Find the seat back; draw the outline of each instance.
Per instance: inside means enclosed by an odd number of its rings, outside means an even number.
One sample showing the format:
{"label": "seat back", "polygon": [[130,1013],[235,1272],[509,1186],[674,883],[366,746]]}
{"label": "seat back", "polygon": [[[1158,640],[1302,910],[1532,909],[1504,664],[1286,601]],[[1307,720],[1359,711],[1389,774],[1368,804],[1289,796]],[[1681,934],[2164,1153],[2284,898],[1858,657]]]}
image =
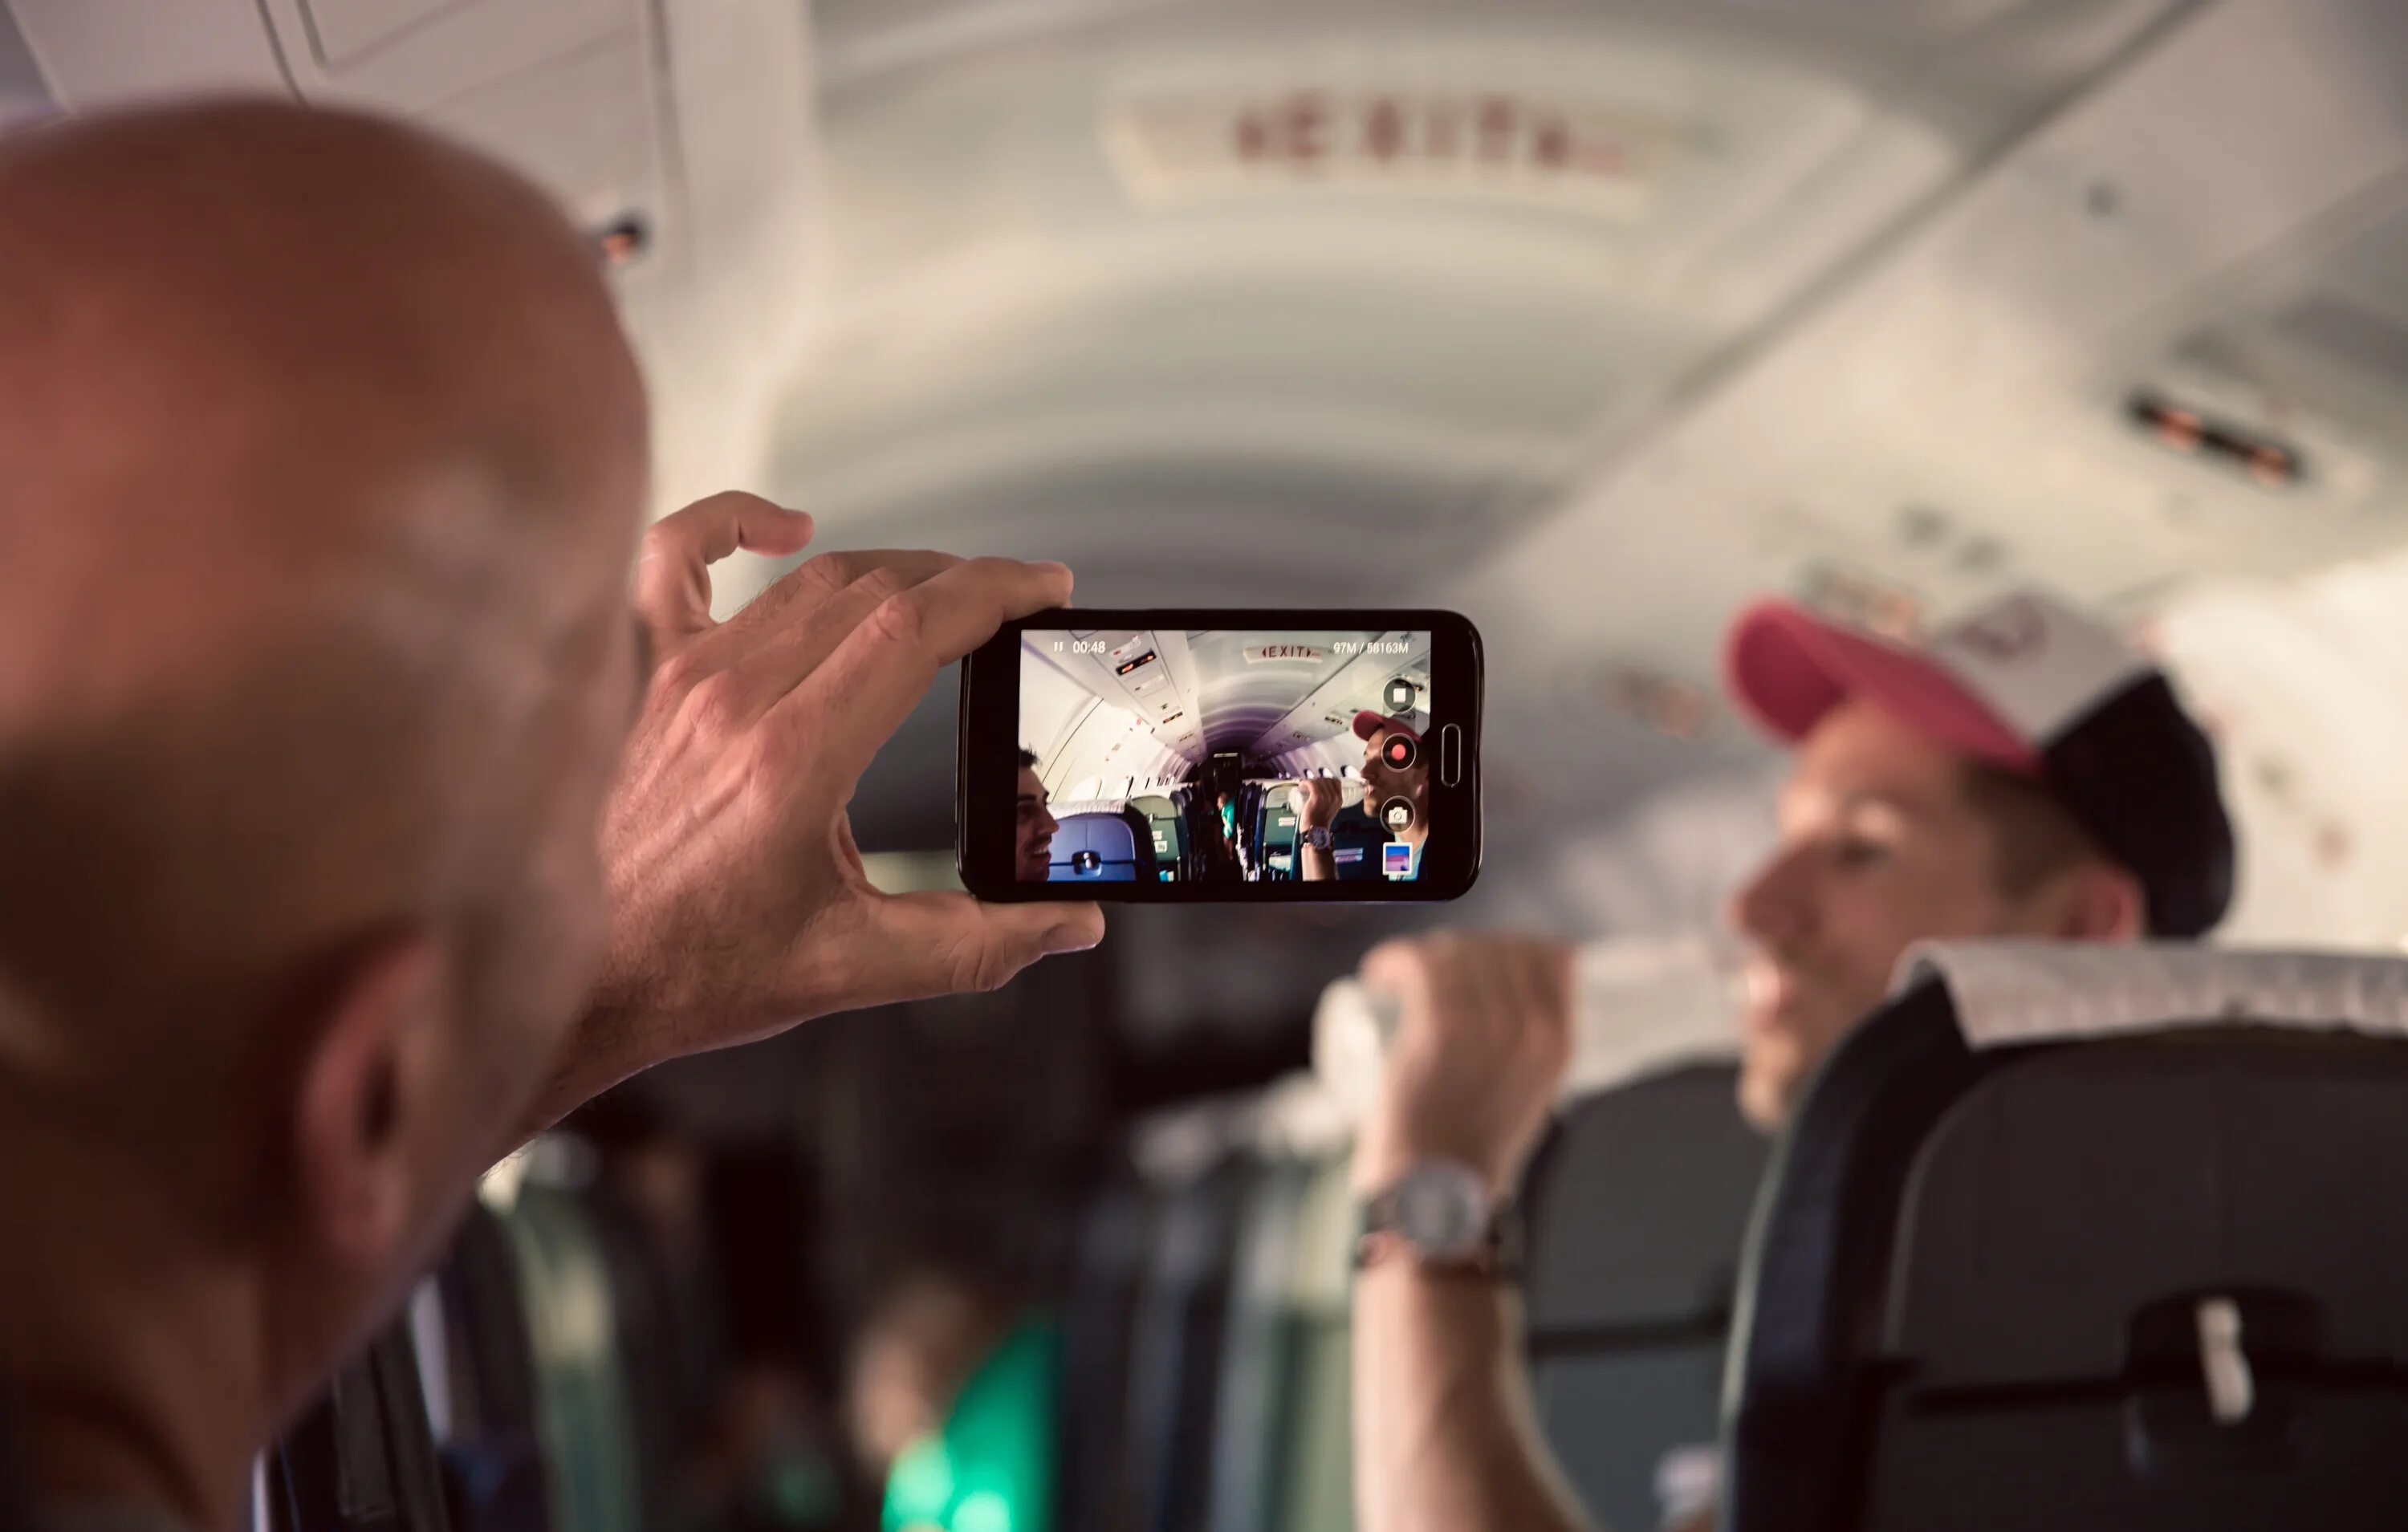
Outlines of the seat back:
{"label": "seat back", "polygon": [[1716,1063],[1677,1069],[1582,1099],[1564,1111],[1532,1165],[1522,1190],[1526,1230],[1526,1341],[1541,1427],[1584,1505],[1608,1526],[1643,1528],[1684,1518],[1703,1507],[1713,1482],[1722,1378],[1742,1237],[1770,1146],[1737,1112],[1735,1067]]}
{"label": "seat back", "polygon": [[1280,1458],[1289,1426],[1289,1381],[1297,1318],[1291,1296],[1299,1223],[1311,1168],[1301,1161],[1283,1157],[1268,1164],[1247,1199],[1240,1221],[1217,1396],[1208,1525],[1212,1532],[1260,1532],[1269,1521]]}
{"label": "seat back", "polygon": [[1140,854],[1136,833],[1126,818],[1117,811],[1075,812],[1061,818],[1052,842],[1049,881],[1132,881],[1140,880]]}
{"label": "seat back", "polygon": [[1141,1526],[1153,1532],[1194,1532],[1202,1526],[1213,1433],[1218,1366],[1227,1320],[1236,1221],[1257,1167],[1243,1159],[1232,1159],[1210,1171],[1171,1197],[1155,1234],[1138,1318],[1129,1404],[1132,1462],[1143,1492]]}
{"label": "seat back", "polygon": [[266,1502],[259,1521],[282,1532],[449,1532],[444,1486],[411,1335],[406,1322],[390,1326],[334,1376],[325,1393],[296,1421],[270,1454],[262,1480]]}
{"label": "seat back", "polygon": [[512,1532],[552,1525],[529,1337],[508,1234],[497,1216],[480,1203],[473,1203],[437,1278],[448,1348],[449,1428],[437,1439],[449,1489],[449,1510],[455,1532]]}
{"label": "seat back", "polygon": [[2397,1525],[2408,1489],[2408,1192],[2389,1171],[2408,1158],[2408,965],[2386,959],[2005,945],[1933,953],[1921,976],[1836,1051],[1776,1153],[1750,1239],[1730,1379],[1726,1526],[1743,1531],[1944,1525],[1984,1531]]}
{"label": "seat back", "polygon": [[638,1435],[620,1344],[617,1301],[600,1237],[577,1191],[530,1180],[504,1216],[526,1317],[552,1515],[561,1532],[632,1532],[641,1525],[642,1487]]}
{"label": "seat back", "polygon": [[[1154,795],[1132,800],[1131,807],[1143,816],[1151,842],[1156,879],[1168,881],[1182,881],[1190,875],[1188,864],[1188,832],[1186,823],[1176,805],[1168,797]],[[1166,871],[1172,875],[1166,879],[1160,876]]]}
{"label": "seat back", "polygon": [[1352,1338],[1350,1307],[1356,1217],[1349,1161],[1340,1154],[1317,1167],[1305,1190],[1299,1212],[1291,1289],[1297,1327],[1291,1346],[1286,1446],[1278,1468],[1276,1505],[1268,1526],[1279,1532],[1349,1532],[1354,1524],[1352,1474]]}
{"label": "seat back", "polygon": [[1154,1198],[1141,1184],[1123,1181],[1105,1189],[1081,1220],[1063,1334],[1064,1389],[1059,1510],[1061,1532],[1114,1532],[1137,1523],[1137,1490],[1130,1472],[1128,1398],[1138,1310],[1157,1213]]}
{"label": "seat back", "polygon": [[1286,881],[1298,876],[1296,858],[1298,833],[1297,817],[1292,799],[1294,789],[1283,784],[1270,788],[1263,798],[1259,841],[1262,851],[1260,860],[1265,877]]}

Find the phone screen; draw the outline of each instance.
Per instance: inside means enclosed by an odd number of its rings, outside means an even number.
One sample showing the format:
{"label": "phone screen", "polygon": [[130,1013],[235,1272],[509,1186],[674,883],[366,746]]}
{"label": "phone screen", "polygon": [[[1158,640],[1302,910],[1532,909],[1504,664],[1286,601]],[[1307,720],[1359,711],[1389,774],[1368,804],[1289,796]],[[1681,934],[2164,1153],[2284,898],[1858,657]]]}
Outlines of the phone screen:
{"label": "phone screen", "polygon": [[1024,628],[1020,632],[1014,874],[1024,883],[1412,882],[1422,876],[1426,854],[1448,831],[1436,813],[1432,634],[1426,629]]}

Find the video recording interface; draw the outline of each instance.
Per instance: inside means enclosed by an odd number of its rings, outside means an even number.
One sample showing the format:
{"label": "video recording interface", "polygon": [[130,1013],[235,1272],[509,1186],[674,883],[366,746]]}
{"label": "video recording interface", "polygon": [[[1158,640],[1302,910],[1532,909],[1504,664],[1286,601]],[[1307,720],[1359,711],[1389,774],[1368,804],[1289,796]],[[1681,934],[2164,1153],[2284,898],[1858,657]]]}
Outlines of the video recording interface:
{"label": "video recording interface", "polygon": [[1020,761],[1015,876],[1022,881],[1149,881],[1179,883],[1418,880],[1430,836],[1431,772],[1431,634],[1401,631],[1107,631],[1036,629],[1023,634],[1019,705]]}

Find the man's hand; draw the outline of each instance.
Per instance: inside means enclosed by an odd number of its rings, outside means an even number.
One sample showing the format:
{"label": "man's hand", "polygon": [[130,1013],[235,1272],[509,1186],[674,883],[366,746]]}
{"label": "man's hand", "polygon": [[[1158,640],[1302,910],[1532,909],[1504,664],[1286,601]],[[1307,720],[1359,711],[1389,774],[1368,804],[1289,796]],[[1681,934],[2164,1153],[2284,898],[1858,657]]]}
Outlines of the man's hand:
{"label": "man's hand", "polygon": [[1329,826],[1341,806],[1342,783],[1334,777],[1302,780],[1291,795],[1300,829]]}
{"label": "man's hand", "polygon": [[1073,581],[1064,566],[916,551],[835,552],[803,563],[724,624],[710,619],[708,566],[743,547],[779,555],[800,551],[811,533],[810,519],[747,494],[725,494],[701,501],[654,524],[643,541],[634,600],[655,656],[651,683],[605,817],[602,845],[610,896],[610,931],[593,1018],[561,1084],[569,1102],[667,1057],[749,1041],[830,1011],[1000,985],[1042,955],[1092,948],[1105,932],[1095,903],[983,905],[958,892],[883,895],[867,883],[845,812],[865,767],[948,664],[964,656],[1011,620],[1068,603]]}
{"label": "man's hand", "polygon": [[1448,933],[1384,944],[1367,956],[1360,972],[1365,985],[1401,1003],[1401,1026],[1387,1061],[1380,1096],[1357,1141],[1354,1185],[1367,1196],[1389,1186],[1413,1164],[1436,1157],[1456,1161],[1479,1172],[1499,1196],[1510,1190],[1542,1131],[1570,1061],[1571,950],[1561,943],[1496,936]]}

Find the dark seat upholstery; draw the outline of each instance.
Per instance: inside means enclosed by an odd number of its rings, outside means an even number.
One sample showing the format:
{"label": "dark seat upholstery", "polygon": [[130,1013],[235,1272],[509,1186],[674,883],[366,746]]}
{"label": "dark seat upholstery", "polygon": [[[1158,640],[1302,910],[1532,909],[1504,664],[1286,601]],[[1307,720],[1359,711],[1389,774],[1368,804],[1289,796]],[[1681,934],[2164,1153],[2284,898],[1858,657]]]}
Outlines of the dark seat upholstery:
{"label": "dark seat upholstery", "polygon": [[1768,1141],[1741,1118],[1735,1103],[1735,1067],[1719,1064],[1680,1068],[1584,1099],[1566,1110],[1533,1162],[1523,1190],[1526,1226],[1526,1339],[1541,1426],[1583,1504],[1608,1527],[1646,1528],[1689,1510],[1711,1489],[1725,1356],[1744,1227],[1767,1156]]}
{"label": "dark seat upholstery", "polygon": [[1141,1291],[1157,1215],[1154,1200],[1141,1185],[1127,1181],[1109,1188],[1084,1216],[1079,1231],[1070,1295],[1064,1317],[1064,1377],[1060,1523],[1061,1532],[1111,1532],[1139,1524],[1142,1492],[1134,1481],[1130,1460],[1129,1373]]}
{"label": "dark seat upholstery", "polygon": [[1128,1448],[1145,1505],[1140,1525],[1151,1532],[1201,1532],[1206,1514],[1221,1355],[1226,1331],[1238,1218],[1259,1168],[1248,1160],[1233,1157],[1170,1197],[1155,1233],[1133,1338]]}
{"label": "dark seat upholstery", "polygon": [[1944,1526],[1972,1532],[2399,1526],[2408,1506],[2408,966],[2392,960],[2032,946],[1954,951],[1848,1039],[1823,1069],[1776,1154],[1750,1238],[1732,1358],[1724,1525],[1740,1532]]}
{"label": "dark seat upholstery", "polygon": [[450,1433],[438,1443],[450,1494],[448,1505],[455,1532],[519,1532],[551,1525],[531,1343],[508,1233],[498,1217],[480,1203],[472,1203],[437,1277],[449,1342]]}
{"label": "dark seat upholstery", "polygon": [[444,1488],[411,1339],[406,1324],[395,1324],[336,1375],[324,1396],[297,1421],[269,1456],[265,1524],[288,1532],[448,1532]]}

